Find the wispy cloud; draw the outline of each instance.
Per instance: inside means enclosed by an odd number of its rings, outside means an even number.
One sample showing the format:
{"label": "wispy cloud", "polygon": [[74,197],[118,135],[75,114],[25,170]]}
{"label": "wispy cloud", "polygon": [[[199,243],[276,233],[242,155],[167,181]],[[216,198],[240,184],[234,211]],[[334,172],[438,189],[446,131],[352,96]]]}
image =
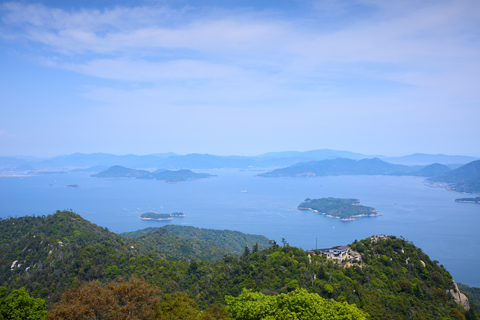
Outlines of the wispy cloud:
{"label": "wispy cloud", "polygon": [[[436,85],[438,77],[448,68],[446,75],[455,83],[464,81],[463,72],[455,75],[455,71],[478,64],[480,44],[477,34],[480,17],[480,2],[473,0],[455,0],[428,2],[405,1],[400,4],[369,0],[344,2],[311,1],[318,14],[318,22],[304,24],[300,19],[284,19],[265,13],[244,10],[194,9],[187,7],[175,10],[164,6],[118,7],[103,10],[87,9],[66,11],[37,4],[6,3],[2,5],[4,32],[5,36],[23,38],[50,48],[50,65],[102,78],[137,81],[154,81],[168,78],[179,79],[222,77],[230,80],[241,72],[268,75],[275,79],[282,77],[296,81],[313,77],[328,77],[355,78],[358,74],[383,80],[402,82],[413,85]],[[341,15],[357,9],[361,5],[373,8],[367,16],[353,24],[347,24],[334,30],[327,30],[321,27],[321,20],[326,14]],[[476,78],[471,73],[465,81],[470,82]]]}
{"label": "wispy cloud", "polygon": [[[361,123],[392,132],[383,139],[395,137],[393,128],[417,115],[418,127],[437,126],[457,118],[448,116],[454,110],[480,116],[478,107],[480,75],[480,2],[476,0],[394,1],[368,0],[311,0],[298,2],[310,5],[308,17],[254,8],[232,9],[209,7],[172,8],[165,2],[135,7],[118,6],[108,9],[58,9],[39,4],[8,2],[0,5],[0,35],[5,42],[25,44],[24,49],[43,65],[103,80],[84,86],[83,97],[103,103],[103,118],[122,117],[118,122],[142,121],[146,118],[153,124],[159,119],[184,119],[191,127],[200,129],[197,119],[203,114],[216,114],[207,124],[213,128],[204,132],[205,138],[231,131],[240,141],[244,135],[241,124],[234,124],[236,120],[246,122],[250,119],[252,134],[281,136],[288,126],[283,119],[297,123],[313,119],[322,124],[322,133],[327,134],[348,123],[349,130],[366,130]],[[315,129],[308,129],[310,137],[315,135]],[[370,128],[372,138],[378,132]],[[168,121],[173,128],[177,123]],[[464,121],[472,122],[473,117]]]}

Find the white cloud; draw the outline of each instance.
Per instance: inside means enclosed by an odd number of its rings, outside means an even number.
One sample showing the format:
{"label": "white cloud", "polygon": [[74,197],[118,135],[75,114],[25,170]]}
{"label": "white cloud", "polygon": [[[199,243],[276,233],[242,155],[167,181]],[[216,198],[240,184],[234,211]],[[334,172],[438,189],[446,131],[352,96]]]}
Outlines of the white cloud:
{"label": "white cloud", "polygon": [[239,73],[235,68],[215,64],[206,62],[191,60],[179,60],[163,62],[151,62],[143,60],[111,59],[95,59],[82,64],[67,64],[61,65],[62,68],[100,78],[136,81],[156,81],[164,79],[193,79],[229,77]]}
{"label": "white cloud", "polygon": [[[2,4],[4,31],[9,36],[14,35],[43,45],[44,64],[100,78],[128,81],[144,81],[164,84],[165,80],[204,80],[194,83],[197,97],[216,96],[215,86],[224,88],[233,97],[252,97],[270,96],[289,97],[309,95],[316,98],[331,94],[343,95],[345,83],[354,80],[384,81],[441,91],[439,95],[450,92],[479,100],[473,84],[480,81],[478,70],[480,46],[479,38],[480,2],[472,0],[415,1],[387,2],[375,0],[353,0],[340,4],[330,1],[312,1],[318,13],[317,21],[306,23],[301,19],[287,18],[249,10],[231,10],[187,8],[175,10],[165,6],[118,7],[103,10],[87,9],[69,11],[49,8],[39,4],[27,5],[14,2]],[[369,13],[351,23],[340,24],[336,29],[321,28],[324,16],[354,15],[359,6],[369,8]],[[185,84],[176,84],[181,87],[166,86],[162,89],[171,92],[183,92]]]}

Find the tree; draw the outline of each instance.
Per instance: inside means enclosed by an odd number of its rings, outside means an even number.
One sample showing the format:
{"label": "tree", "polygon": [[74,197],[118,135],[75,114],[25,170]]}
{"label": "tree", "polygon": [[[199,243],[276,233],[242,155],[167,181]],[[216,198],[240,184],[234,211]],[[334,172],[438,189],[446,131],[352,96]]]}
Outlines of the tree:
{"label": "tree", "polygon": [[304,289],[298,289],[287,294],[281,294],[274,296],[267,296],[263,294],[244,289],[238,297],[226,296],[227,309],[234,319],[250,320],[263,319],[276,319],[280,320],[287,319],[318,319],[341,320],[339,319],[359,320],[368,319],[368,315],[361,311],[354,305],[350,305],[346,302],[342,303],[329,299],[323,299],[317,294],[313,293],[309,293]]}
{"label": "tree", "polygon": [[219,320],[225,320],[230,319],[226,311],[216,306],[210,309],[203,311],[199,310],[195,301],[188,296],[188,294],[182,292],[178,292],[170,295],[164,295],[160,304],[157,310],[157,318],[163,320],[208,320],[212,319]]}
{"label": "tree", "polygon": [[160,302],[159,294],[160,290],[151,287],[144,281],[137,278],[133,278],[128,281],[120,279],[103,286],[97,280],[89,283],[83,283],[76,287],[65,292],[62,297],[62,301],[54,305],[52,310],[48,314],[48,318],[53,320],[74,319],[72,320],[89,319],[116,319],[120,320],[125,319],[151,319],[155,317],[156,312],[155,307]]}
{"label": "tree", "polygon": [[30,297],[23,287],[17,290],[12,290],[8,296],[6,287],[0,287],[0,319],[9,320],[40,320],[45,319],[45,315],[47,314],[45,301],[42,299],[38,299]]}

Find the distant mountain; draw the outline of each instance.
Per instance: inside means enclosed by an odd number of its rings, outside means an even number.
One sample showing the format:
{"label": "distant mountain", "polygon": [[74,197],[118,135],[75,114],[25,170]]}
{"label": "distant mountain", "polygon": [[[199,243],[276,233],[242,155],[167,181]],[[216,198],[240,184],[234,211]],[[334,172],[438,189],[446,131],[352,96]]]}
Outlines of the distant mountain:
{"label": "distant mountain", "polygon": [[151,154],[142,156],[132,154],[124,155],[118,155],[103,153],[93,153],[89,154],[77,153],[59,156],[40,161],[26,161],[26,159],[40,159],[33,157],[16,158],[12,157],[0,157],[0,168],[9,169],[24,165],[32,165],[36,170],[57,169],[69,170],[74,169],[86,169],[97,166],[103,166],[108,167],[116,165],[139,169],[198,169],[231,168],[245,169],[250,168],[264,168],[287,167],[302,162],[325,160],[331,160],[341,158],[356,160],[375,158],[394,164],[415,165],[429,165],[435,163],[446,164],[450,166],[467,163],[478,159],[473,157],[444,155],[414,154],[401,157],[393,157],[366,155],[347,151],[326,149],[320,149],[301,152],[297,151],[271,152],[255,156],[220,156],[209,154],[196,154],[178,155],[172,152]]}
{"label": "distant mountain", "polygon": [[103,171],[109,168],[107,167],[109,166],[100,165],[96,165],[98,166],[94,166],[86,168],[79,168],[71,170],[69,171],[72,172],[96,172]]}
{"label": "distant mountain", "polygon": [[20,166],[30,164],[26,161],[21,159],[10,157],[0,157],[0,168],[12,168]]}
{"label": "distant mountain", "polygon": [[432,183],[439,184],[445,187],[450,190],[459,192],[472,193],[480,193],[480,160],[476,160],[454,170],[452,170],[439,176],[427,180]]}
{"label": "distant mountain", "polygon": [[412,173],[412,175],[420,176],[425,177],[433,177],[441,175],[453,170],[448,167],[448,166],[442,164],[436,163],[434,163],[423,168],[418,171]]}
{"label": "distant mountain", "polygon": [[257,175],[264,177],[301,177],[339,175],[403,175],[415,171],[415,168],[407,166],[387,163],[377,158],[369,159],[356,160],[340,158],[341,159],[313,161],[304,163],[300,163],[286,168],[278,169]]}
{"label": "distant mountain", "polygon": [[267,153],[257,156],[257,158],[262,159],[285,158],[295,158],[313,160],[322,160],[329,159],[344,158],[358,160],[366,158],[381,157],[379,156],[370,156],[358,153],[346,151],[326,149],[320,149],[316,150],[312,150],[303,152],[295,151],[275,152],[271,152]]}
{"label": "distant mountain", "polygon": [[149,168],[160,167],[159,163],[162,159],[175,154],[173,153],[140,156],[132,154],[126,155],[118,155],[102,153],[96,153],[88,154],[76,153],[70,155],[60,156],[50,159],[65,167],[89,167],[99,165],[104,165],[106,166],[119,165],[140,168]]}
{"label": "distant mountain", "polygon": [[437,154],[435,155],[431,154],[427,154],[415,153],[415,154],[399,157],[381,157],[381,159],[387,162],[396,164],[415,165],[426,165],[435,163],[448,164],[464,164],[468,163],[472,161],[478,160],[478,158],[468,156],[452,155]]}
{"label": "distant mountain", "polygon": [[44,160],[33,164],[33,167],[38,170],[49,170],[62,168],[62,165],[59,164],[54,161],[50,160]]}
{"label": "distant mountain", "polygon": [[99,173],[91,175],[91,177],[102,178],[125,178],[148,179],[163,180],[170,183],[179,182],[185,181],[193,179],[199,179],[212,177],[213,175],[205,173],[196,173],[189,170],[180,170],[176,171],[164,170],[158,170],[154,172],[150,172],[145,170],[140,170],[128,168],[121,166],[113,166],[108,169]]}
{"label": "distant mountain", "polygon": [[257,162],[254,158],[250,157],[238,156],[219,156],[207,154],[189,154],[182,156],[173,156],[163,160],[160,162],[160,166],[164,168],[191,168],[200,169],[223,168],[246,168],[250,166],[258,166]]}
{"label": "distant mountain", "polygon": [[147,176],[152,173],[148,172],[150,171],[132,169],[117,165],[115,165],[106,170],[100,172],[96,174],[91,175],[91,177],[102,178],[132,178],[143,177]]}

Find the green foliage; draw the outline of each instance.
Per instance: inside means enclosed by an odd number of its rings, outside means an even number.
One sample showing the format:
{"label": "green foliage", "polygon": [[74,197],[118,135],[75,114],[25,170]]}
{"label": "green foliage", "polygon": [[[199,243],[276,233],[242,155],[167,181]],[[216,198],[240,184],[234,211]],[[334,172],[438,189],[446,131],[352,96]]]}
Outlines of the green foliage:
{"label": "green foliage", "polygon": [[70,212],[60,211],[53,215],[45,217],[35,217],[11,218],[0,221],[0,283],[10,289],[24,287],[32,296],[46,299],[49,305],[59,300],[63,291],[79,282],[97,280],[101,283],[107,283],[119,277],[128,278],[134,276],[162,289],[164,295],[183,291],[193,298],[201,310],[214,305],[225,305],[225,296],[239,296],[244,288],[267,295],[296,292],[297,287],[326,298],[355,305],[375,319],[438,319],[449,317],[452,308],[465,312],[444,292],[453,288],[452,277],[444,267],[433,261],[420,249],[404,239],[395,237],[364,239],[350,245],[352,250],[361,252],[361,262],[353,264],[333,261],[288,245],[286,241],[282,247],[272,240],[267,248],[244,247],[240,256],[214,244],[192,238],[186,239],[173,234],[163,227],[136,238],[123,237],[93,224]]}
{"label": "green foliage", "polygon": [[[167,225],[162,228],[173,234],[185,239],[192,239],[200,241],[204,241],[224,248],[240,254],[243,253],[245,246],[251,247],[257,250],[269,246],[269,240],[265,236],[248,234],[242,233],[238,231],[208,229],[198,228],[190,226],[171,225]],[[151,227],[149,228],[143,229],[131,232],[125,232],[121,234],[123,236],[137,238],[158,231],[160,228]]]}
{"label": "green foliage", "polygon": [[330,198],[310,199],[306,199],[305,201],[298,205],[298,209],[308,209],[313,210],[317,212],[342,219],[346,219],[351,218],[355,216],[359,216],[366,215],[368,216],[377,214],[374,208],[361,205],[359,199],[344,199],[336,198],[328,197]]}
{"label": "green foliage", "polygon": [[221,259],[225,255],[234,255],[233,252],[216,244],[194,239],[183,238],[173,234],[164,228],[160,228],[151,233],[148,233],[142,236],[132,239],[140,243],[142,248],[146,248],[150,252],[156,253],[158,255],[164,256],[169,260],[178,260],[185,261],[200,260],[204,261]]}
{"label": "green foliage", "polygon": [[276,319],[280,320],[285,319],[320,319],[326,319],[333,320],[340,319],[359,320],[369,318],[366,314],[353,305],[345,303],[336,302],[330,299],[323,299],[317,294],[313,293],[309,293],[304,289],[299,289],[289,293],[270,296],[244,289],[241,294],[237,297],[228,296],[225,298],[228,310],[234,319],[250,320],[263,319]]}
{"label": "green foliage", "polygon": [[172,225],[168,225],[163,227],[163,228],[176,235],[182,238],[200,240],[215,244],[229,250],[240,253],[244,251],[245,246],[252,248],[257,244],[257,250],[260,248],[264,248],[269,246],[268,240],[265,236],[248,234],[242,233],[238,231],[225,230],[205,229],[188,226]]}
{"label": "green foliage", "polygon": [[471,287],[467,285],[459,283],[457,283],[457,284],[459,288],[462,292],[463,293],[467,295],[470,301],[471,306],[476,307],[480,312],[480,288],[476,287]]}
{"label": "green foliage", "polygon": [[11,320],[44,320],[47,313],[46,308],[46,304],[44,300],[30,297],[23,287],[17,290],[12,290],[8,295],[6,287],[0,287],[0,319]]}
{"label": "green foliage", "polygon": [[165,220],[171,220],[173,219],[171,215],[169,214],[160,214],[153,212],[146,212],[148,213],[144,213],[139,217],[148,219]]}

